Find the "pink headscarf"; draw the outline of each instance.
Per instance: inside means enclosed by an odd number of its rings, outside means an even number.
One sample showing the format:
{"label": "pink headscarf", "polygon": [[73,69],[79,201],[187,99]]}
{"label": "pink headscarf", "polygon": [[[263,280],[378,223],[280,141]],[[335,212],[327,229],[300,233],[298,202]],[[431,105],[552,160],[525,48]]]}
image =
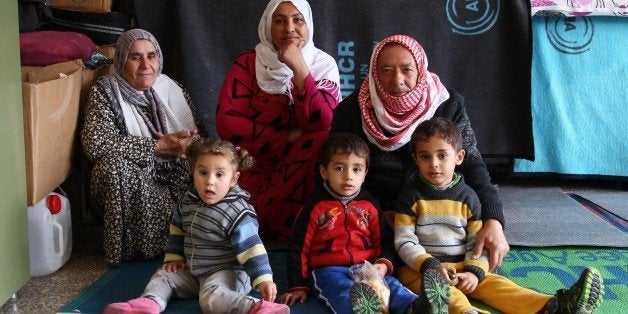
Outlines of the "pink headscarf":
{"label": "pink headscarf", "polygon": [[[392,35],[379,42],[373,52],[370,64],[369,75],[361,85],[358,96],[362,119],[362,126],[370,142],[376,145],[381,149],[387,151],[395,150],[409,142],[413,131],[420,123],[432,117],[440,104],[449,98],[449,94],[436,74],[427,71],[428,64],[426,55],[421,45],[414,39],[406,35]],[[388,93],[382,88],[378,78],[377,63],[380,52],[386,44],[398,44],[408,49],[414,58],[418,69],[418,83],[411,91],[402,96],[395,96]]]}

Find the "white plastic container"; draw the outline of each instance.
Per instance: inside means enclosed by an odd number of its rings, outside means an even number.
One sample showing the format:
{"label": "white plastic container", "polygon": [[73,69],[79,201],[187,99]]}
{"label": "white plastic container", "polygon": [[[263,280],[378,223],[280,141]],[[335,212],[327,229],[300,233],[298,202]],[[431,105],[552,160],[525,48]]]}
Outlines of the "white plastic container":
{"label": "white plastic container", "polygon": [[31,276],[42,276],[50,274],[56,271],[67,262],[71,254],[72,248],[71,212],[69,201],[67,198],[57,193],[51,193],[32,207],[28,207],[30,268]]}

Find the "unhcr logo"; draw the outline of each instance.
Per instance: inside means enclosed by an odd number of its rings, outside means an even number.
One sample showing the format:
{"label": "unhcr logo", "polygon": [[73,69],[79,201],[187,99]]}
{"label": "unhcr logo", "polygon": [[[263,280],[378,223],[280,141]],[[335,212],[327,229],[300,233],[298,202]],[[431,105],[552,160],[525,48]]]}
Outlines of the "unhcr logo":
{"label": "unhcr logo", "polygon": [[546,20],[546,31],[547,37],[553,47],[557,50],[566,54],[579,54],[587,51],[593,39],[594,31],[593,24],[590,17],[548,17]]}
{"label": "unhcr logo", "polygon": [[446,6],[447,17],[452,27],[452,32],[464,35],[476,35],[481,34],[491,29],[497,20],[499,15],[500,4],[500,0],[448,0]]}

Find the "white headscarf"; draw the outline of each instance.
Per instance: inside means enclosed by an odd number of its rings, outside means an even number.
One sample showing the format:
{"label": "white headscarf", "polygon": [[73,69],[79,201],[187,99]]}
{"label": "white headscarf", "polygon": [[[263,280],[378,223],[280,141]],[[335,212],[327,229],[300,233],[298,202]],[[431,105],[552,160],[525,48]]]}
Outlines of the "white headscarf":
{"label": "white headscarf", "polygon": [[313,39],[313,32],[314,28],[311,9],[309,3],[305,0],[270,0],[260,20],[258,31],[260,42],[255,48],[256,54],[256,77],[259,87],[264,91],[271,94],[285,94],[290,97],[292,103],[291,91],[293,74],[291,69],[286,65],[278,60],[278,53],[274,46],[271,32],[272,16],[278,6],[282,2],[290,2],[303,14],[308,30],[308,40],[301,49],[305,61],[315,81],[321,84],[320,80],[327,80],[333,82],[339,86],[339,73],[335,60],[328,54],[314,46]]}

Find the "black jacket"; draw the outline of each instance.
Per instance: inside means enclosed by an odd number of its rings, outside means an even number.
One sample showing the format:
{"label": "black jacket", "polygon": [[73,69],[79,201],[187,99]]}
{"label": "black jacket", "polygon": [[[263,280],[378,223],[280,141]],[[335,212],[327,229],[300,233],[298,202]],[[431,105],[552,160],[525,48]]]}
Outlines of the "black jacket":
{"label": "black jacket", "polygon": [[[379,201],[384,211],[395,210],[397,195],[404,186],[418,177],[418,169],[411,156],[411,148],[408,143],[395,151],[382,151],[375,145],[369,142],[362,127],[361,113],[358,102],[358,90],[343,100],[335,110],[331,129],[331,133],[348,132],[358,135],[369,144],[370,154],[370,165],[364,185]],[[477,147],[477,142],[468,116],[465,109],[466,101],[460,93],[454,90],[448,89],[450,96],[435,112],[435,116],[447,118],[456,124],[463,137],[463,148],[466,152],[465,158],[462,164],[455,169],[463,174],[468,185],[472,187],[479,196],[482,206],[482,220],[496,219],[504,226],[504,221],[502,204],[496,189],[491,183],[489,173]]]}

